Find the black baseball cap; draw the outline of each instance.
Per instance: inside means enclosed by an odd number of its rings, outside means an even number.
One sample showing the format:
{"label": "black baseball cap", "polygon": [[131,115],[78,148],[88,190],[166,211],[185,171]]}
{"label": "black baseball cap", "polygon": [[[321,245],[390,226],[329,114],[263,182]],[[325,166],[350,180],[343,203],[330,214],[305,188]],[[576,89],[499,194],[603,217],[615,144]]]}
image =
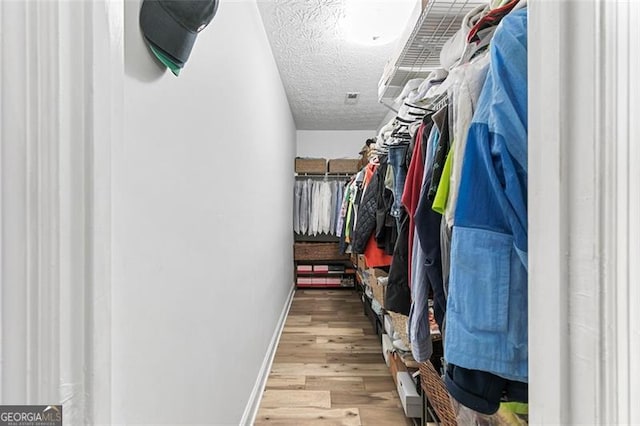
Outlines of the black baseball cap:
{"label": "black baseball cap", "polygon": [[177,75],[176,71],[182,68],[187,61],[189,57],[198,34],[209,24],[217,12],[219,0],[144,0],[140,12],[140,25],[144,36],[152,51],[165,66],[168,59],[175,67],[168,67]]}

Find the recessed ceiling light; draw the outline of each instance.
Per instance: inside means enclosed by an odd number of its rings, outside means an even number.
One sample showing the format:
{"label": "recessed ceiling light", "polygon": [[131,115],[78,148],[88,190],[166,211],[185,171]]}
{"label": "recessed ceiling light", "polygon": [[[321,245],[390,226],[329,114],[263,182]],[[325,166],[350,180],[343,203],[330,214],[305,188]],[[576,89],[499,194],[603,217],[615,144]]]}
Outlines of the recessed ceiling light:
{"label": "recessed ceiling light", "polygon": [[413,12],[419,13],[419,0],[345,0],[345,13],[343,23],[343,31],[346,39],[357,44],[372,45],[384,45],[396,40],[404,31]]}

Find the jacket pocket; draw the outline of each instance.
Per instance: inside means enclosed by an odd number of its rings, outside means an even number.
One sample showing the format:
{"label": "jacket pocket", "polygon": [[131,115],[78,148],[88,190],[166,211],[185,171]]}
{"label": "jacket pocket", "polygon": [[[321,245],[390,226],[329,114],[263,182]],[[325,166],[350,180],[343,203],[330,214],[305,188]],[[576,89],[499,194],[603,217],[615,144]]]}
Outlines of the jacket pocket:
{"label": "jacket pocket", "polygon": [[514,239],[510,235],[484,230],[460,227],[454,227],[451,250],[451,266],[448,307],[468,332],[478,331],[497,332],[506,332],[508,325],[510,272],[511,254]]}

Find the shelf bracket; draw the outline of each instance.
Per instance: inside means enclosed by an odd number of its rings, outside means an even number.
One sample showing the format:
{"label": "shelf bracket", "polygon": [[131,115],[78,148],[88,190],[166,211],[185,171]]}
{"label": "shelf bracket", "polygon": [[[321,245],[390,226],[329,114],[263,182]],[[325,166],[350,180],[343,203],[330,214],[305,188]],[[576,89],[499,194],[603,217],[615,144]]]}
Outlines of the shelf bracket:
{"label": "shelf bracket", "polygon": [[400,112],[392,105],[385,102],[385,99],[380,99],[379,102],[386,107],[392,111],[396,113]]}

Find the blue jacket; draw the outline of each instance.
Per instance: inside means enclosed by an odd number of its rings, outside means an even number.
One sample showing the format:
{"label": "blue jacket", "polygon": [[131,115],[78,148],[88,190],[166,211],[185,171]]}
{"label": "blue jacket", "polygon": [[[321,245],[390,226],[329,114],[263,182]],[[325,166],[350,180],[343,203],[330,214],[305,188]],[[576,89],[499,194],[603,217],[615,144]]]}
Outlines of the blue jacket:
{"label": "blue jacket", "polygon": [[491,47],[491,63],[469,131],[462,167],[462,173],[452,235],[450,283],[447,305],[447,339],[445,356],[448,362],[465,368],[486,371],[511,380],[528,382],[527,282],[527,9],[512,12],[503,19],[495,33]]}

